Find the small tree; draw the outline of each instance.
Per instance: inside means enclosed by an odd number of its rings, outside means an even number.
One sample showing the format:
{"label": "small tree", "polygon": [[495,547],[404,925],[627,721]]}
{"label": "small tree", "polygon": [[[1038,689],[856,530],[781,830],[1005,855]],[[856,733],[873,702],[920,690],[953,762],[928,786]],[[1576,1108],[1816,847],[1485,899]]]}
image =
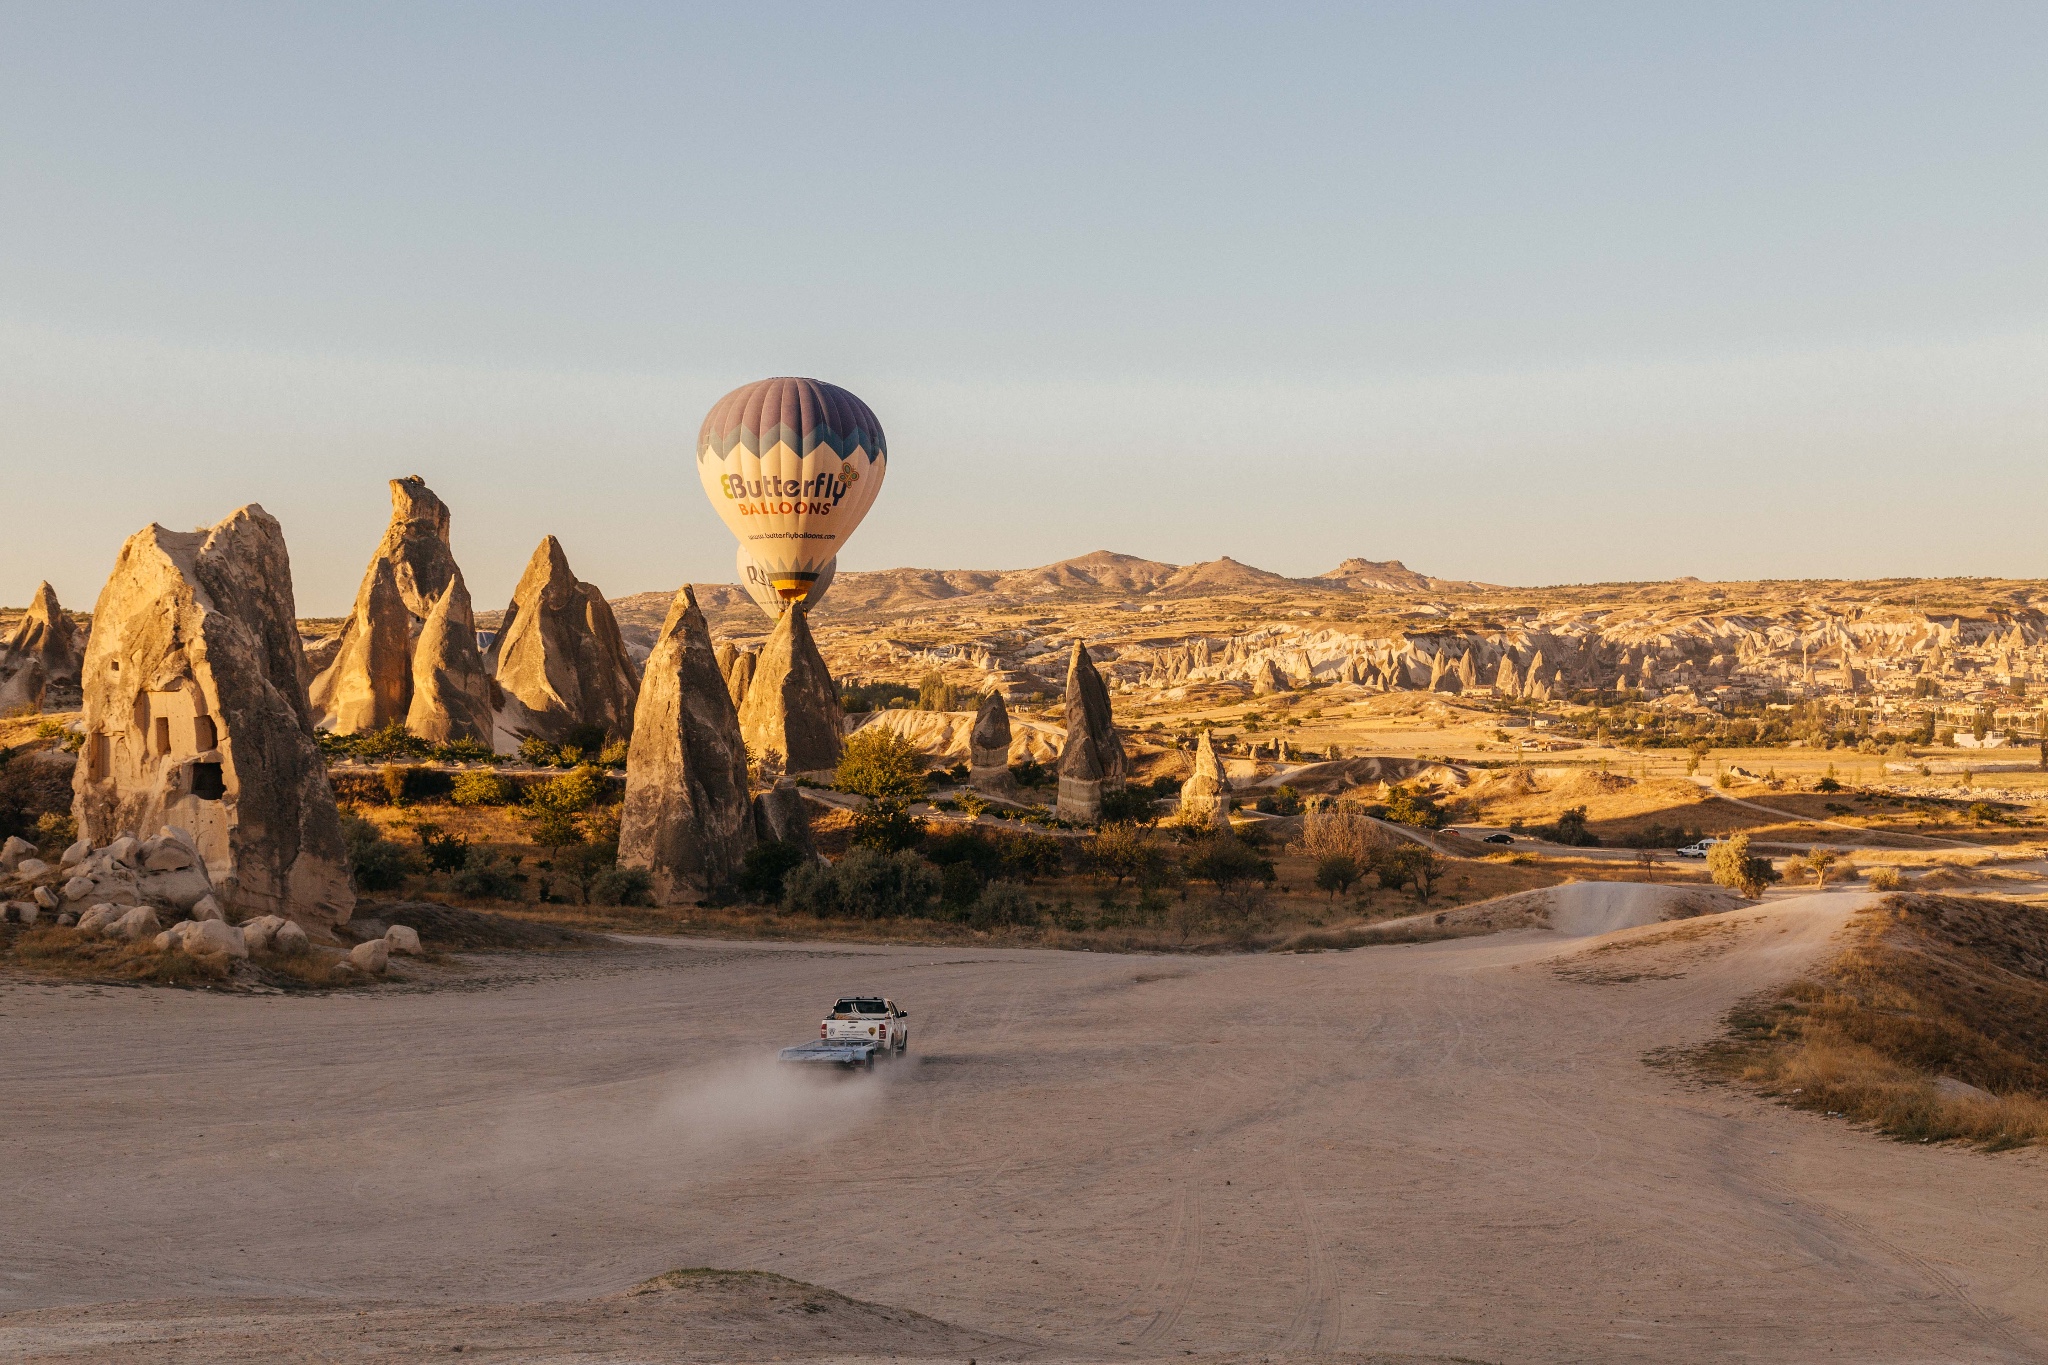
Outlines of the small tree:
{"label": "small tree", "polygon": [[1361,868],[1354,858],[1344,853],[1333,853],[1321,857],[1316,864],[1315,886],[1329,893],[1332,904],[1338,895],[1346,893],[1361,876]]}
{"label": "small tree", "polygon": [[1746,898],[1759,898],[1768,885],[1781,877],[1766,858],[1750,856],[1748,835],[1739,833],[1718,843],[1708,854],[1708,871],[1716,884],[1735,890]]}
{"label": "small tree", "polygon": [[1419,900],[1426,900],[1441,867],[1441,860],[1433,851],[1405,839],[1387,846],[1376,860],[1374,868],[1383,886],[1395,888],[1405,885],[1411,886]]}
{"label": "small tree", "polygon": [[1796,861],[1801,868],[1813,876],[1817,889],[1823,889],[1830,869],[1838,860],[1838,855],[1830,851],[1816,848],[1811,850],[1802,858]]}
{"label": "small tree", "polygon": [[925,795],[925,766],[920,751],[898,732],[883,726],[875,726],[859,731],[846,742],[835,776],[836,789],[864,796],[876,801],[916,801]]}
{"label": "small tree", "polygon": [[1406,785],[1395,785],[1390,792],[1386,808],[1387,818],[1399,823],[1430,830],[1440,828],[1446,821],[1445,813],[1434,799],[1426,793],[1411,791]]}
{"label": "small tree", "polygon": [[1098,875],[1111,878],[1115,886],[1120,888],[1124,879],[1138,875],[1153,850],[1136,825],[1121,822],[1102,824],[1097,835],[1085,845],[1090,863]]}

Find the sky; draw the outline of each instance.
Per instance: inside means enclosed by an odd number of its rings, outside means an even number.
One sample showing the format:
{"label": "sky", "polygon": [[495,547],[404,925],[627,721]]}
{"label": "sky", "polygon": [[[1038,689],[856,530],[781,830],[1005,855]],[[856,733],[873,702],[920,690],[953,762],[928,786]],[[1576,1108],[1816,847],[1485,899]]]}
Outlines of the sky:
{"label": "sky", "polygon": [[608,596],[733,578],[733,544],[694,479],[695,432],[719,395],[766,374],[811,374],[859,393],[888,432],[889,480],[841,567],[1025,567],[1105,548],[1181,563],[1223,555],[1295,576],[1360,556],[1486,582],[2048,573],[2048,275],[2048,8],[2037,4],[919,5],[0,3],[0,603],[25,604],[39,578],[89,607],[125,537],[153,520],[183,530],[258,501],[284,523],[303,615],[345,613],[389,512],[385,479],[417,472],[452,506],[454,547],[480,609],[503,601],[544,533]]}

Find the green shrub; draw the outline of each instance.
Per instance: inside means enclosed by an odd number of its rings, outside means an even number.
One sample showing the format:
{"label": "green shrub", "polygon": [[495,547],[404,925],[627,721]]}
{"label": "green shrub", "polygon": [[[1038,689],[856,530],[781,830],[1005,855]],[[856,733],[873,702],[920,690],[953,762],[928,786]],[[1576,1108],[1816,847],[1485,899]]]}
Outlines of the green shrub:
{"label": "green shrub", "polygon": [[589,881],[586,890],[586,898],[589,903],[608,906],[651,906],[653,883],[651,873],[639,868],[625,868],[614,865],[598,871]]}
{"label": "green shrub", "polygon": [[470,842],[461,836],[446,833],[436,824],[423,822],[415,826],[415,833],[420,843],[422,854],[429,870],[437,872],[458,872],[468,865],[471,854]]}
{"label": "green shrub", "polygon": [[472,850],[463,868],[455,873],[449,882],[453,890],[461,895],[496,900],[519,900],[519,880],[513,868],[500,854],[483,850]]}
{"label": "green shrub", "polygon": [[925,769],[921,752],[898,732],[879,726],[860,731],[847,741],[835,775],[836,789],[865,796],[875,801],[909,802],[921,799],[925,793]]}
{"label": "green shrub", "polygon": [[398,889],[414,866],[412,855],[400,845],[385,838],[375,823],[360,816],[345,813],[342,817],[342,830],[349,867],[358,891],[380,891]]}
{"label": "green shrub", "polygon": [[401,723],[394,721],[380,730],[343,736],[323,731],[315,735],[321,753],[328,758],[353,758],[366,761],[420,759],[428,757],[435,746],[409,733]]}
{"label": "green shrub", "polygon": [[1103,792],[1100,801],[1100,821],[1104,824],[1118,824],[1151,823],[1155,818],[1155,800],[1148,785]]}
{"label": "green shrub", "polygon": [[840,702],[843,711],[850,713],[862,713],[876,710],[908,707],[917,701],[919,694],[917,690],[899,684],[880,682],[849,687],[842,690]]}
{"label": "green shrub", "polygon": [[1036,924],[1039,919],[1039,907],[1024,887],[1014,882],[999,880],[988,884],[975,901],[969,915],[969,922],[978,927],[988,928]]}
{"label": "green shrub", "polygon": [[1386,818],[1395,822],[1426,829],[1439,829],[1446,821],[1446,815],[1434,799],[1425,793],[1413,791],[1404,785],[1396,785],[1391,790],[1386,809]]}
{"label": "green shrub", "polygon": [[850,829],[850,839],[855,846],[891,852],[915,848],[925,836],[925,821],[911,814],[904,802],[876,800],[853,814]]}
{"label": "green shrub", "polygon": [[869,920],[903,917],[919,917],[928,914],[941,889],[940,873],[928,863],[909,850],[887,853],[872,848],[855,847],[836,865],[806,864],[791,870],[785,879],[784,903],[789,909],[829,917]]}
{"label": "green shrub", "polygon": [[746,852],[737,889],[742,898],[757,904],[775,904],[782,899],[787,876],[794,869],[809,860],[803,850],[794,844],[777,840],[769,840],[757,844]]}
{"label": "green shrub", "polygon": [[416,800],[427,800],[450,794],[454,786],[452,775],[444,771],[423,767],[388,764],[382,770],[381,779],[388,799],[392,805],[404,805]]}
{"label": "green shrub", "polygon": [[536,767],[552,767],[560,764],[562,756],[557,746],[536,736],[527,736],[520,741],[518,751],[519,757]]}
{"label": "green shrub", "polygon": [[985,880],[974,864],[962,861],[944,865],[941,870],[940,899],[949,906],[963,908],[971,906],[981,894]]}
{"label": "green shrub", "polygon": [[450,800],[456,805],[469,807],[505,805],[515,799],[518,792],[517,785],[507,778],[495,772],[486,770],[469,770],[454,776]]}
{"label": "green shrub", "polygon": [[472,739],[451,740],[434,747],[431,757],[440,762],[456,763],[496,761],[498,756],[488,743]]}
{"label": "green shrub", "polygon": [[1025,787],[1034,788],[1046,785],[1052,778],[1047,768],[1036,760],[1027,759],[1022,762],[1011,766],[1010,772],[1017,783]]}
{"label": "green shrub", "polygon": [[603,767],[609,769],[623,769],[627,765],[630,744],[625,740],[615,740],[604,745],[598,755],[597,762]]}
{"label": "green shrub", "polygon": [[1272,860],[1261,857],[1258,852],[1234,835],[1221,834],[1201,841],[1196,853],[1185,862],[1188,875],[1212,883],[1220,889],[1251,881],[1269,883],[1276,880],[1277,874]]}

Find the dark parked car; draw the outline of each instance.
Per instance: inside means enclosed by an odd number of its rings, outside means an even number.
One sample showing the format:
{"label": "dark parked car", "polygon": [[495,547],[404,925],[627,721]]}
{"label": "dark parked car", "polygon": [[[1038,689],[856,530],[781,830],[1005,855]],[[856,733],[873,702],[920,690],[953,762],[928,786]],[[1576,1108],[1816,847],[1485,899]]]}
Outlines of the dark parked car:
{"label": "dark parked car", "polygon": [[1503,832],[1497,832],[1484,837],[1483,842],[1490,844],[1511,844],[1513,840],[1513,835]]}

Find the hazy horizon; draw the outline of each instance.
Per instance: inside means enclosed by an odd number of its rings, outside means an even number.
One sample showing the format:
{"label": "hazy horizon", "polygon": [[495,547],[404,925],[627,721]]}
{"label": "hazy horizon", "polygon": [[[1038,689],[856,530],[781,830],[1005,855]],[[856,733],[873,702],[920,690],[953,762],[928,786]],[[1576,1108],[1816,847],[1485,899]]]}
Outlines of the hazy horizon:
{"label": "hazy horizon", "polygon": [[0,158],[14,211],[0,218],[0,464],[13,513],[0,552],[0,601],[19,605],[47,577],[68,607],[89,608],[123,538],[152,520],[183,529],[259,501],[285,524],[302,613],[344,613],[389,512],[385,479],[418,472],[454,509],[454,546],[480,609],[501,605],[543,533],[610,597],[732,579],[732,541],[704,503],[691,466],[698,422],[721,393],[768,373],[814,374],[859,393],[889,433],[890,479],[843,567],[1030,568],[1103,548],[1181,564],[1220,556],[1303,578],[1357,556],[1493,584],[2048,575],[2048,542],[2014,532],[2048,489],[2047,88],[2048,13],[2023,7],[1729,5],[1696,12],[1611,6],[1230,10],[1162,6],[782,12],[623,4],[578,8],[10,7],[0,58]]}

